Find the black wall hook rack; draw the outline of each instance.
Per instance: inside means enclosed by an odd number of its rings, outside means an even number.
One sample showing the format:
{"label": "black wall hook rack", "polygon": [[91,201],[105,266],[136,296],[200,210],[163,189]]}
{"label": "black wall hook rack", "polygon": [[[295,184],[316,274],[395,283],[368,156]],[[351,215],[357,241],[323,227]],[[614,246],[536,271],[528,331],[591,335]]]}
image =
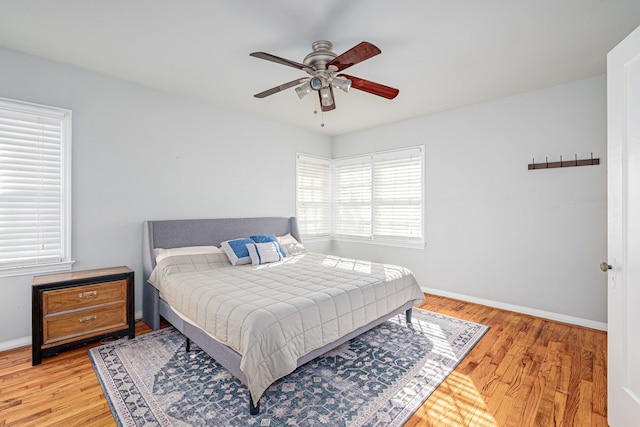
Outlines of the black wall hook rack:
{"label": "black wall hook rack", "polygon": [[589,159],[585,159],[577,160],[577,153],[573,160],[563,160],[562,156],[560,156],[560,161],[554,162],[548,162],[548,158],[545,158],[545,162],[539,163],[535,163],[535,159],[531,159],[534,161],[528,165],[528,170],[532,170],[554,168],[562,168],[579,166],[583,166],[600,165],[600,158],[593,158],[593,153],[591,153],[591,157]]}

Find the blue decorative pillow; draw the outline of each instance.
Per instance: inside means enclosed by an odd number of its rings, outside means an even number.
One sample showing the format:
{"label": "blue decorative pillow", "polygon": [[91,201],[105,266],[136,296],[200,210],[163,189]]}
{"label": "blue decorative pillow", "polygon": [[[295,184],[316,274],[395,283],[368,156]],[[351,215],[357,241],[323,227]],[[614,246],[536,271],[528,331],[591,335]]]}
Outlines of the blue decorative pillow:
{"label": "blue decorative pillow", "polygon": [[248,264],[252,262],[246,245],[255,242],[251,239],[247,238],[241,238],[239,239],[229,240],[221,243],[221,247],[222,247],[233,266],[238,265]]}
{"label": "blue decorative pillow", "polygon": [[267,243],[274,242],[276,245],[282,257],[286,257],[286,254],[284,250],[279,243],[275,235],[276,234],[258,234],[260,235],[256,235],[250,236],[253,242],[258,243]]}

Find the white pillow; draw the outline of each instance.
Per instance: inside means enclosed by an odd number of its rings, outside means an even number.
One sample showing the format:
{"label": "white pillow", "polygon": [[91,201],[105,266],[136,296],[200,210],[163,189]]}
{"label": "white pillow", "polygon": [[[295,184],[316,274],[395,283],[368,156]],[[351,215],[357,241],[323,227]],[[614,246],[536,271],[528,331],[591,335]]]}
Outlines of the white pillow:
{"label": "white pillow", "polygon": [[247,248],[247,244],[253,243],[253,240],[246,238],[240,238],[222,242],[221,245],[222,248],[228,257],[233,266],[238,265],[249,264],[252,262]]}
{"label": "white pillow", "polygon": [[257,243],[253,242],[246,245],[252,264],[257,265],[284,260],[277,243],[275,242]]}
{"label": "white pillow", "polygon": [[284,250],[287,256],[293,256],[306,253],[306,249],[304,248],[303,244],[298,241],[289,233],[283,236],[278,236],[277,239],[281,246]]}
{"label": "white pillow", "polygon": [[157,265],[161,260],[171,256],[188,255],[209,254],[213,254],[224,253],[222,249],[218,247],[212,246],[192,246],[188,247],[169,248],[167,249],[161,248],[155,248],[153,252]]}

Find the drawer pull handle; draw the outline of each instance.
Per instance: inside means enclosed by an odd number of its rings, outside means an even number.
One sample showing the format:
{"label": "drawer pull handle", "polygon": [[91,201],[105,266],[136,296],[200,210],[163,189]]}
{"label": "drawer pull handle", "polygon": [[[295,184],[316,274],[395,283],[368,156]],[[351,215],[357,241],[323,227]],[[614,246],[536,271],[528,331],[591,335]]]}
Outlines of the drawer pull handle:
{"label": "drawer pull handle", "polygon": [[80,323],[86,323],[91,322],[95,320],[96,320],[96,315],[94,315],[90,316],[84,317],[80,319]]}
{"label": "drawer pull handle", "polygon": [[79,294],[79,297],[83,299],[85,299],[92,298],[97,296],[97,291],[94,290],[94,291],[83,292]]}

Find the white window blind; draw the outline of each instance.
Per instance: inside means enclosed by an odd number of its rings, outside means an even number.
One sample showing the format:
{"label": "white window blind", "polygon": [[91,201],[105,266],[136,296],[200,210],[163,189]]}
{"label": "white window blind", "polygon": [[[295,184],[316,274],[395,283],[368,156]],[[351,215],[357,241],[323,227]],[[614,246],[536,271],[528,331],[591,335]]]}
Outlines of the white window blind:
{"label": "white window blind", "polygon": [[0,98],[0,275],[4,276],[66,270],[70,269],[70,236],[69,217],[70,211],[69,186],[71,111]]}
{"label": "white window blind", "polygon": [[422,146],[406,149],[374,153],[368,155],[334,160],[334,231],[337,238],[367,239],[372,241],[422,245],[424,241],[423,232],[423,170],[424,158]]}
{"label": "white window blind", "polygon": [[372,169],[371,156],[352,159],[334,161],[334,192],[335,196],[334,203],[335,209],[334,222],[334,234],[338,236],[353,236],[370,238],[372,231]]}
{"label": "white window blind", "polygon": [[373,204],[374,208],[373,223],[373,233],[374,237],[385,239],[399,239],[409,241],[422,241],[422,196],[423,192],[422,185],[422,154],[420,149],[414,149],[375,155],[373,161]]}
{"label": "white window blind", "polygon": [[331,163],[330,159],[325,159],[302,155],[297,155],[297,192],[296,208],[300,234],[304,237],[322,237],[331,235]]}

